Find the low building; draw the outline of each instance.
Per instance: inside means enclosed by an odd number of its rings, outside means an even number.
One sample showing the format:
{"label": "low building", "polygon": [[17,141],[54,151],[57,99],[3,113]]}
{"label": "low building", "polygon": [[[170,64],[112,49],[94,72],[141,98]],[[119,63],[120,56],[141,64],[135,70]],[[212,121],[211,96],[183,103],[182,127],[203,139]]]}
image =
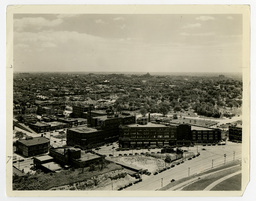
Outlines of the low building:
{"label": "low building", "polygon": [[78,126],[78,119],[74,118],[58,118],[58,121],[62,122],[67,124],[67,127],[70,127],[68,128]]}
{"label": "low building", "polygon": [[229,126],[229,141],[238,142],[242,142],[242,125],[240,124],[237,125]]}
{"label": "low building", "polygon": [[54,158],[48,155],[44,155],[42,156],[34,157],[33,161],[34,163],[34,167],[39,168],[41,168],[42,164],[49,163],[49,162],[53,162],[54,159],[52,159]]}
{"label": "low building", "polygon": [[92,128],[85,126],[79,126],[77,127],[68,129],[67,132],[67,144],[68,146],[72,146],[79,145],[83,147],[91,147],[94,145],[103,144],[105,140],[104,137],[103,131],[98,129]]}
{"label": "low building", "polygon": [[78,168],[89,166],[89,165],[97,162],[103,159],[105,157],[96,154],[90,153],[86,153],[80,149],[78,148],[71,147],[67,148],[62,148],[50,149],[50,154],[54,159],[55,161],[64,166],[67,165],[69,165]]}
{"label": "low building", "polygon": [[50,125],[50,130],[57,130],[65,128],[67,128],[67,124],[62,122],[55,121],[53,122],[49,122],[45,124]]}
{"label": "low building", "polygon": [[47,173],[50,172],[57,172],[61,170],[62,170],[61,166],[58,164],[54,162],[47,162],[49,163],[45,163],[41,165],[41,169],[45,172]]}
{"label": "low building", "polygon": [[33,124],[29,124],[29,127],[33,130],[38,133],[50,131],[51,130],[51,126],[48,124],[40,122],[37,122]]}
{"label": "low building", "polygon": [[29,138],[28,138],[16,141],[16,152],[20,154],[21,154],[26,157],[35,156],[41,154],[47,153],[49,149],[50,143],[49,139],[48,139],[44,137],[39,137],[31,138],[33,137]]}

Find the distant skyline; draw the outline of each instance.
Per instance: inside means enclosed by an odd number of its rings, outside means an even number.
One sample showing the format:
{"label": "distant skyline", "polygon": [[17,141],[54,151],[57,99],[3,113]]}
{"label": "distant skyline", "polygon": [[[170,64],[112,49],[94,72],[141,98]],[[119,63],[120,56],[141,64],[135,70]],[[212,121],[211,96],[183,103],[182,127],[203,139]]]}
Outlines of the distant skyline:
{"label": "distant skyline", "polygon": [[211,15],[173,14],[127,14],[123,15],[115,14],[82,14],[76,15],[64,14],[14,14],[14,72],[63,72],[67,71],[76,72],[148,72],[155,73],[174,72],[242,72],[242,15],[234,14],[215,14]]}

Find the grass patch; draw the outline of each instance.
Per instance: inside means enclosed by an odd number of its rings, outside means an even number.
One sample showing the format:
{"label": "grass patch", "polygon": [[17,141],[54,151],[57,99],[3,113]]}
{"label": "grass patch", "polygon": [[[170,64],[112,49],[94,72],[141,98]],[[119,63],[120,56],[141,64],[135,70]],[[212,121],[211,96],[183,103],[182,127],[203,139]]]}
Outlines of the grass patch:
{"label": "grass patch", "polygon": [[241,174],[237,174],[239,175],[236,175],[220,183],[210,190],[213,191],[237,191],[241,190],[241,178],[242,180]]}
{"label": "grass patch", "polygon": [[190,191],[203,190],[209,185],[219,179],[220,179],[225,176],[231,173],[233,173],[237,171],[241,167],[234,167],[234,168],[222,171],[212,175],[208,176],[205,178],[203,178],[183,188],[182,190],[186,191]]}
{"label": "grass patch", "polygon": [[235,165],[241,164],[241,162],[239,161],[233,161],[225,165],[219,166],[221,167],[214,168],[210,170],[208,170],[202,173],[190,176],[191,177],[186,177],[171,183],[170,183],[162,188],[158,190],[160,191],[164,191],[169,189],[179,184],[189,180],[195,178],[202,176],[202,175],[217,171],[225,168],[231,167]]}
{"label": "grass patch", "polygon": [[63,170],[63,171],[56,173],[41,173],[33,175],[28,174],[22,177],[14,176],[13,179],[13,190],[47,190],[56,187],[64,185],[69,185],[78,182],[84,181],[91,178],[92,177],[107,173],[108,172],[116,170],[123,169],[122,167],[114,163],[108,163],[105,168],[101,170],[97,169],[94,171],[89,171],[89,167],[84,168],[84,171],[82,168],[76,169]]}

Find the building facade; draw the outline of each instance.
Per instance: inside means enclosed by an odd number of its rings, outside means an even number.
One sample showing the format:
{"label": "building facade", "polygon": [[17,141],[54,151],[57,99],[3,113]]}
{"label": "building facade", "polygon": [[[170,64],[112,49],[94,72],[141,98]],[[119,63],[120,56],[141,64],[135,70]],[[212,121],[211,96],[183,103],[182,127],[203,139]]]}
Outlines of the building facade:
{"label": "building facade", "polygon": [[200,127],[192,126],[192,141],[195,143],[218,143],[221,139],[221,130],[217,129],[213,129]]}
{"label": "building facade", "polygon": [[16,142],[16,152],[26,157],[35,156],[41,154],[46,153],[49,151],[50,143],[49,139],[48,139],[44,137],[38,137],[32,138],[32,137],[30,138],[19,140]]}
{"label": "building facade", "polygon": [[229,140],[231,141],[238,142],[242,142],[242,125],[236,125],[234,126],[229,126]]}

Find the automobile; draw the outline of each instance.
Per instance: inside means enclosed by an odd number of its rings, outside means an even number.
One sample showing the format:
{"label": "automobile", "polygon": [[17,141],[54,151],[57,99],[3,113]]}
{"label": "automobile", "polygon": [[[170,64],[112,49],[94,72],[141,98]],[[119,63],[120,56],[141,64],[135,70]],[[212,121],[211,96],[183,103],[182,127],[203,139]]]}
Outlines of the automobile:
{"label": "automobile", "polygon": [[207,150],[204,148],[202,148],[202,150]]}
{"label": "automobile", "polygon": [[206,146],[206,144],[203,144],[203,146]]}
{"label": "automobile", "polygon": [[122,149],[118,148],[117,147],[116,151],[120,151]]}
{"label": "automobile", "polygon": [[174,165],[173,163],[170,167],[172,168],[176,166]]}
{"label": "automobile", "polygon": [[127,154],[124,154],[124,156],[127,156]]}
{"label": "automobile", "polygon": [[192,158],[188,158],[188,160],[192,160]]}
{"label": "automobile", "polygon": [[180,162],[177,162],[176,165],[180,165]]}
{"label": "automobile", "polygon": [[196,156],[195,155],[191,158],[195,158]]}
{"label": "automobile", "polygon": [[154,172],[154,175],[157,175],[158,173],[159,172]]}
{"label": "automobile", "polygon": [[110,157],[113,157],[113,154],[109,154]]}
{"label": "automobile", "polygon": [[115,149],[115,147],[112,147],[112,149]]}
{"label": "automobile", "polygon": [[135,155],[140,155],[137,153],[135,153]]}
{"label": "automobile", "polygon": [[119,156],[122,156],[122,154],[119,154]]}
{"label": "automobile", "polygon": [[196,156],[200,156],[200,152],[199,154],[198,152]]}
{"label": "automobile", "polygon": [[129,153],[130,156],[134,154],[130,153]]}
{"label": "automobile", "polygon": [[171,182],[174,182],[175,180],[176,179],[172,179]]}
{"label": "automobile", "polygon": [[146,172],[145,174],[149,176],[151,175],[151,172]]}
{"label": "automobile", "polygon": [[184,161],[181,161],[181,163],[184,163]]}

